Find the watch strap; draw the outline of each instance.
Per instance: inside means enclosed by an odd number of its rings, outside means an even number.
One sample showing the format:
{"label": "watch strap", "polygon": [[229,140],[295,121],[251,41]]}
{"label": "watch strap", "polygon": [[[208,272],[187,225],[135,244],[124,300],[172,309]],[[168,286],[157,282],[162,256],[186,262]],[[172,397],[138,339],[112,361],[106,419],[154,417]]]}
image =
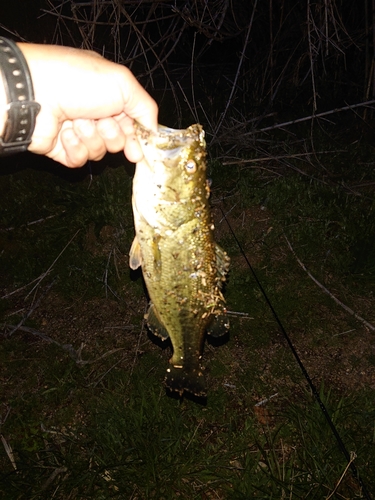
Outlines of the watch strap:
{"label": "watch strap", "polygon": [[34,92],[30,72],[26,60],[18,46],[12,41],[4,37],[0,37],[0,68],[2,73],[4,86],[8,104],[6,109],[7,113],[7,119],[4,128],[3,136],[0,140],[0,155],[26,151],[31,141],[35,126],[36,117],[40,109],[40,105],[34,101]]}

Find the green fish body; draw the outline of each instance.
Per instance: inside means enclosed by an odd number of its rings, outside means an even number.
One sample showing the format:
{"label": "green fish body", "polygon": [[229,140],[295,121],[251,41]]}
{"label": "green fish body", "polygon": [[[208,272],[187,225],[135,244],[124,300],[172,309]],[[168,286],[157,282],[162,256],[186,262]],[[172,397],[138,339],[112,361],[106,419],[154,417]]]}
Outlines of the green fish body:
{"label": "green fish body", "polygon": [[136,235],[130,251],[130,268],[135,269],[141,266],[150,299],[150,305],[146,317],[149,329],[163,339],[170,337],[174,349],[165,381],[168,388],[181,394],[186,390],[198,396],[206,396],[206,389],[200,361],[201,361],[205,332],[217,336],[228,332],[229,324],[225,315],[225,303],[221,290],[229,265],[229,257],[215,242],[213,236],[213,225],[208,204],[209,186],[206,177],[206,156],[204,134],[201,125],[196,124],[184,130],[176,130],[160,126],[157,134],[147,130],[136,123],[136,131],[144,156],[143,160],[137,164],[133,184],[133,196],[132,200]]}

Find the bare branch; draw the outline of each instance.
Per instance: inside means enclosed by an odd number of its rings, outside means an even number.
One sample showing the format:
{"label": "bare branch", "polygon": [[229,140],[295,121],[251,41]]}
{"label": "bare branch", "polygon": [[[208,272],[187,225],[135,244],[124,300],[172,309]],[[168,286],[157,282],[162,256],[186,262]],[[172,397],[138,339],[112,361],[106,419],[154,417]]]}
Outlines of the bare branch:
{"label": "bare branch", "polygon": [[375,326],[374,326],[352,310],[352,309],[347,306],[338,299],[308,271],[306,267],[298,257],[285,234],[284,233],[284,237],[291,251],[296,259],[298,263],[302,268],[314,282],[317,285],[328,295],[341,307],[370,330],[375,332]]}

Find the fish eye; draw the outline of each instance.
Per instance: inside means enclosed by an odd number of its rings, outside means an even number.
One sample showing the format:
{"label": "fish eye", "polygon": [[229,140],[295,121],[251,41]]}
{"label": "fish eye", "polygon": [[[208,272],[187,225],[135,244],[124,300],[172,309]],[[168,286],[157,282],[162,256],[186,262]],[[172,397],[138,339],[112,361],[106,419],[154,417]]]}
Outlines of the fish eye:
{"label": "fish eye", "polygon": [[188,160],[185,166],[186,171],[190,174],[194,174],[196,172],[197,168],[196,162],[194,160],[190,159],[191,160]]}

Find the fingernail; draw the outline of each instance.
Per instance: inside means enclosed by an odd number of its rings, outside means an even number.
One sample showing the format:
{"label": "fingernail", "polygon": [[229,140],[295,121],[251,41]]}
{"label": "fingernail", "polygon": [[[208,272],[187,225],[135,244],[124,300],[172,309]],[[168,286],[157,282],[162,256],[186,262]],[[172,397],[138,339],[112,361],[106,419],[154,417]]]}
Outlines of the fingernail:
{"label": "fingernail", "polygon": [[64,132],[64,134],[65,140],[69,141],[69,142],[71,146],[75,146],[79,145],[80,142],[79,139],[73,130],[74,129],[66,129]]}
{"label": "fingernail", "polygon": [[93,135],[95,127],[91,120],[76,120],[76,126],[77,126],[80,133],[85,136],[89,137]]}
{"label": "fingernail", "polygon": [[110,139],[114,139],[118,134],[118,130],[114,127],[108,127],[104,130],[104,134],[106,138]]}

